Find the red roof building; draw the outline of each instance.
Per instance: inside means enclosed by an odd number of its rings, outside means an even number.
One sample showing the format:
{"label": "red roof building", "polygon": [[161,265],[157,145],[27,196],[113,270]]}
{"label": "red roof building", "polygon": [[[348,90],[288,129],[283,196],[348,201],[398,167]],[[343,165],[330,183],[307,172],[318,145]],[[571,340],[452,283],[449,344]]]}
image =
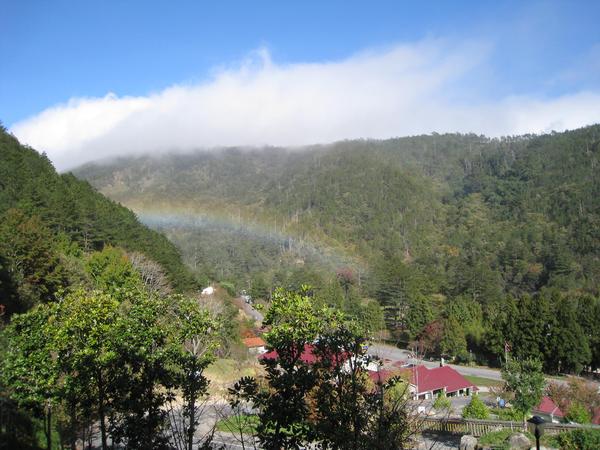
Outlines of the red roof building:
{"label": "red roof building", "polygon": [[246,347],[250,348],[259,347],[265,347],[266,345],[265,341],[262,338],[258,337],[251,337],[243,339],[243,343],[244,343]]}
{"label": "red roof building", "polygon": [[391,378],[399,374],[397,370],[396,371],[392,370],[380,369],[381,370],[373,371],[369,370],[368,373],[369,378],[376,384],[383,384],[387,382]]}
{"label": "red roof building", "polygon": [[[300,361],[301,361],[309,365],[311,365],[318,361],[318,356],[314,354],[314,346],[310,344],[306,344],[300,357]],[[348,355],[344,353],[338,353],[334,355],[334,362],[341,365],[348,359]],[[278,359],[279,355],[275,349],[260,356],[260,359]]]}
{"label": "red roof building", "polygon": [[599,425],[600,425],[600,408],[597,408],[592,419],[592,424]]}
{"label": "red roof building", "polygon": [[411,386],[413,390],[413,395],[415,399],[431,399],[444,392],[448,396],[470,395],[478,390],[476,386],[465,378],[450,366],[445,366],[429,369],[423,365],[420,365],[410,369],[411,373]]}
{"label": "red roof building", "polygon": [[549,396],[543,396],[539,405],[535,408],[533,410],[534,413],[541,416],[545,416],[544,418],[553,422],[559,422],[565,415]]}
{"label": "red roof building", "polygon": [[243,339],[243,343],[248,349],[249,353],[254,354],[263,354],[267,351],[265,342],[262,338],[258,337],[249,337]]}

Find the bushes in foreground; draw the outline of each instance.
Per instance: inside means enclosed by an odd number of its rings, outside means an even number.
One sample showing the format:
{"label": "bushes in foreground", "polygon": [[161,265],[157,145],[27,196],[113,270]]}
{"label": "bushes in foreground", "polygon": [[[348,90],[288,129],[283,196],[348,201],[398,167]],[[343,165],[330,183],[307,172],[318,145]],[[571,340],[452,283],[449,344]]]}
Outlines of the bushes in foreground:
{"label": "bushes in foreground", "polygon": [[595,450],[600,449],[600,429],[578,429],[568,432],[559,434],[558,436],[552,438],[552,443],[550,444],[564,450]]}

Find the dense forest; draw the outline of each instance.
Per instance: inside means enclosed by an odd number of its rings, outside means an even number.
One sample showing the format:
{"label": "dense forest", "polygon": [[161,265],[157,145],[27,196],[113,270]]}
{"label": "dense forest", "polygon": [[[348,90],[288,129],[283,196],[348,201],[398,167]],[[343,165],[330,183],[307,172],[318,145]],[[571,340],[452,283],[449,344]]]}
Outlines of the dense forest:
{"label": "dense forest", "polygon": [[[381,141],[354,141],[304,149],[222,150],[88,165],[74,174],[57,174],[49,160],[2,130],[0,136],[0,441],[12,448],[54,448],[56,443],[74,448],[78,440],[108,449],[112,442],[131,448],[187,448],[211,445],[212,433],[197,441],[202,399],[208,394],[205,370],[246,328],[230,303],[203,303],[194,291],[204,282],[217,280],[232,295],[245,288],[265,305],[266,342],[283,355],[277,362],[262,362],[268,378],[243,377],[230,390],[233,409],[250,400],[258,410],[257,438],[269,448],[280,448],[283,442],[328,442],[346,449],[349,429],[361,424],[352,444],[377,442],[402,448],[410,434],[405,392],[399,398],[382,393],[406,385],[401,379],[374,389],[360,365],[355,375],[341,370],[336,351],[365,356],[365,343],[377,335],[411,347],[420,354],[501,366],[508,353],[549,373],[576,373],[600,367],[600,214],[596,168],[600,154],[600,126],[558,134],[494,140],[472,135],[437,135]],[[323,359],[310,370],[296,357],[312,342]],[[140,220],[166,233],[173,242],[142,224]],[[330,388],[348,384],[349,389],[341,394]],[[137,216],[116,201],[136,208]],[[114,198],[105,198],[92,185]]]}
{"label": "dense forest", "polygon": [[[79,180],[70,174],[59,175],[45,155],[41,155],[34,150],[20,145],[15,138],[2,129],[0,133],[0,215],[2,219],[0,226],[0,274],[3,302],[9,313],[24,310],[43,299],[52,297],[55,292],[37,292],[42,280],[53,281],[46,284],[53,291],[67,284],[69,256],[101,249],[106,245],[119,246],[131,252],[140,252],[163,267],[169,280],[178,290],[193,289],[195,281],[191,273],[181,261],[179,250],[162,235],[144,226],[131,211],[100,194],[86,182]],[[21,294],[9,293],[12,285]]]}
{"label": "dense forest", "polygon": [[[230,345],[248,325],[233,305],[216,294],[204,299],[196,293],[196,278],[182,263],[176,248],[163,236],[141,224],[132,212],[97,193],[90,185],[69,175],[58,175],[46,157],[20,144],[2,129],[0,145],[2,193],[0,227],[0,449],[22,450],[91,448],[170,449],[212,448],[216,417],[205,406],[210,382],[204,372],[217,358],[226,356]],[[282,442],[347,442],[351,435],[355,448],[359,443],[376,441],[388,448],[402,448],[410,434],[403,397],[392,402],[383,396],[383,385],[375,392],[362,365],[349,375],[338,366],[330,370],[340,346],[364,356],[365,333],[337,309],[326,306],[343,296],[340,283],[335,282],[329,295],[316,298],[313,291],[289,292],[279,291],[264,323],[272,323],[265,337],[281,354],[293,353],[321,336],[319,371],[292,357],[289,373],[280,374],[274,390],[259,387],[255,378],[244,377],[236,386],[239,394],[232,400],[232,409],[253,395],[261,424],[256,437],[268,448],[281,448]],[[337,379],[353,386],[341,395],[330,388]],[[366,324],[373,302],[363,308],[359,302],[353,314],[363,314]],[[320,402],[318,416],[313,416],[310,397]],[[300,402],[287,394],[298,389]],[[339,432],[354,426],[355,433]],[[258,387],[248,390],[249,383]],[[234,294],[233,287],[223,283]]]}
{"label": "dense forest", "polygon": [[[207,381],[201,372],[235,340],[239,339],[235,317],[237,310],[224,302],[209,310],[195,298],[197,279],[183,263],[178,249],[161,234],[144,226],[131,211],[100,194],[86,182],[72,176],[57,174],[47,157],[23,146],[2,128],[0,139],[0,449],[40,449],[43,441],[45,448],[76,448],[76,441],[90,446],[95,438],[102,448],[108,448],[107,439],[135,448],[172,448],[171,443],[187,448],[190,437],[184,433],[198,426],[198,401],[206,392]],[[176,394],[185,397],[187,407],[177,412],[186,416],[168,419],[168,409]],[[191,350],[186,345],[193,340],[202,341]],[[185,432],[173,431],[181,425]]]}
{"label": "dense forest", "polygon": [[[145,156],[91,164],[74,171],[108,196],[130,206],[179,245],[189,265],[215,279],[233,282],[240,288],[250,288],[258,297],[266,297],[278,284],[293,287],[305,281],[322,290],[331,289],[332,280],[341,285],[347,299],[377,299],[382,306],[391,337],[431,353],[498,364],[507,348],[518,356],[542,358],[548,372],[576,372],[600,365],[600,302],[600,174],[600,125],[568,132],[492,139],[476,135],[436,134],[378,141],[371,140],[349,141],[300,149],[228,149],[151,157]],[[167,214],[171,220],[155,220]]]}

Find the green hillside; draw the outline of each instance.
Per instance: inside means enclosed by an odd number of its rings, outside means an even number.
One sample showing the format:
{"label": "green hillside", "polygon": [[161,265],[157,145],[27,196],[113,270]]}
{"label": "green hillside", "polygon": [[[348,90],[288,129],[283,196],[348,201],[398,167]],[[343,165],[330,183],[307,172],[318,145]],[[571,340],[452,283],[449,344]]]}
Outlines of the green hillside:
{"label": "green hillside", "polygon": [[[42,252],[42,247],[47,247],[46,252],[58,258],[60,253],[69,253],[74,247],[86,252],[102,249],[106,245],[118,246],[132,252],[140,252],[160,264],[175,287],[184,290],[194,286],[193,278],[187,267],[183,266],[178,249],[162,235],[140,223],[133,212],[100,194],[86,182],[79,180],[70,174],[58,175],[46,155],[41,155],[32,149],[21,145],[15,138],[2,129],[0,133],[0,215],[2,219],[2,229],[0,258],[9,260],[16,251],[16,240],[24,239],[22,250]],[[9,263],[4,263],[3,278],[21,278],[28,275],[12,269],[12,274],[6,273]],[[31,254],[19,256],[34,262],[43,260],[40,255]],[[60,278],[66,276],[63,269],[57,271],[56,282],[60,284]],[[32,279],[31,286],[43,286],[42,280]],[[58,262],[52,263],[47,264],[59,266]]]}
{"label": "green hillside", "polygon": [[[260,227],[323,248],[332,248],[370,265],[389,253],[404,257],[418,264],[434,258],[439,264],[450,254],[476,250],[501,277],[499,288],[508,292],[533,292],[545,285],[555,283],[559,272],[569,276],[558,284],[584,288],[597,294],[597,281],[588,277],[597,268],[598,242],[598,177],[597,172],[599,126],[573,132],[537,137],[523,137],[495,140],[473,135],[435,135],[379,141],[352,141],[294,151],[279,149],[245,151],[236,149],[152,158],[123,159],[104,165],[89,165],[76,171],[77,176],[86,179],[103,192],[140,212],[197,214],[212,219],[224,217],[227,223],[219,227],[209,220],[202,224],[208,234]],[[238,278],[245,276],[245,267],[235,267],[226,272]],[[166,229],[174,232],[176,220]]]}
{"label": "green hillside", "polygon": [[[505,340],[514,344],[522,354],[547,355],[556,350],[556,345],[532,331],[534,337],[521,334],[526,309],[533,295],[538,305],[547,302],[547,312],[529,311],[550,324],[565,300],[576,323],[574,337],[584,332],[587,318],[600,314],[597,299],[600,289],[600,180],[597,166],[600,159],[600,125],[562,133],[494,139],[473,135],[437,134],[378,141],[348,141],[300,149],[230,149],[127,159],[85,166],[74,172],[107,195],[131,207],[180,246],[188,263],[218,278],[236,282],[239,287],[296,285],[305,280],[325,290],[333,277],[347,282],[355,296],[376,298],[385,309],[387,324],[393,335],[406,342],[417,340],[434,352],[464,357],[468,349],[493,361],[502,354]],[[583,362],[600,353],[596,338],[588,335],[581,350]],[[555,361],[549,371],[562,370],[566,363]],[[445,330],[429,343],[425,336],[436,336],[435,330]]]}

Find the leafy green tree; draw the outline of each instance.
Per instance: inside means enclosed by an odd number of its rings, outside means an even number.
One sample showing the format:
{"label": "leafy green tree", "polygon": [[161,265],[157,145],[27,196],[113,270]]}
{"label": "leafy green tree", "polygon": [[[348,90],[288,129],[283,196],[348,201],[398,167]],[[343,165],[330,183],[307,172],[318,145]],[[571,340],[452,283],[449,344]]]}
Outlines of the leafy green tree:
{"label": "leafy green tree", "polygon": [[152,448],[156,449],[167,448],[169,439],[166,433],[167,419],[167,412],[163,406],[173,395],[173,390],[177,385],[172,366],[172,357],[175,350],[173,337],[169,325],[169,303],[167,299],[136,293],[126,302],[122,303],[120,319],[113,330],[113,336],[118,345],[118,352],[122,369],[117,372],[113,381],[113,405],[115,412],[110,421],[109,429],[114,441],[118,443],[124,443],[128,448],[137,449]]}
{"label": "leafy green tree", "polygon": [[259,275],[253,278],[250,290],[250,294],[252,298],[257,300],[260,299],[265,300],[269,298],[269,289],[267,284],[263,276]]}
{"label": "leafy green tree", "polygon": [[507,339],[512,345],[512,351],[517,358],[524,359],[535,359],[543,361],[548,352],[549,347],[548,338],[553,320],[550,301],[546,295],[540,295],[533,297],[526,295],[517,300],[516,306],[511,312],[511,316],[507,318],[508,322],[507,326],[509,329]]}
{"label": "leafy green tree", "polygon": [[122,300],[124,294],[129,292],[136,288],[142,289],[142,280],[139,272],[134,268],[126,254],[121,249],[107,245],[102,251],[92,253],[89,257],[86,264],[86,269],[93,281],[96,287]]}
{"label": "leafy green tree", "polygon": [[10,387],[8,395],[36,416],[44,418],[49,447],[53,417],[58,412],[66,416],[65,439],[73,447],[82,426],[97,421],[100,429],[100,443],[103,449],[108,448],[108,435],[116,442],[122,442],[132,449],[167,448],[170,439],[167,430],[167,402],[174,399],[176,389],[180,389],[184,400],[182,419],[176,426],[185,425],[185,436],[179,436],[187,449],[196,444],[194,434],[198,424],[198,400],[206,393],[208,381],[202,372],[213,360],[219,326],[194,300],[177,295],[166,298],[152,297],[143,290],[119,290],[121,300],[101,291],[88,291],[78,287],[57,302],[36,307],[26,314],[15,316],[3,335],[9,344],[2,360],[2,377],[0,385]]}
{"label": "leafy green tree", "polygon": [[415,296],[410,300],[406,318],[408,339],[411,340],[415,339],[425,326],[435,318],[434,307],[430,298],[430,297],[420,294]]}
{"label": "leafy green tree", "polygon": [[360,310],[359,315],[356,319],[363,325],[366,333],[373,333],[378,331],[385,330],[385,320],[382,308],[376,300],[367,299],[365,304],[363,304]]}
{"label": "leafy green tree", "polygon": [[262,322],[272,329],[263,336],[271,349],[277,352],[277,358],[266,358],[261,361],[267,373],[267,380],[270,390],[262,390],[254,378],[242,378],[231,391],[234,396],[233,406],[237,407],[241,399],[252,402],[259,410],[258,416],[260,420],[257,430],[257,437],[267,449],[296,448],[311,439],[309,421],[310,409],[307,397],[316,384],[316,374],[302,358],[306,346],[312,343],[318,335],[320,325],[310,297],[306,295],[306,289],[300,292],[287,292],[280,289],[274,293],[271,306]]}
{"label": "leafy green tree", "polygon": [[440,342],[440,350],[442,355],[446,355],[452,358],[464,358],[467,353],[465,335],[462,327],[459,322],[453,315],[443,321],[443,335]]}
{"label": "leafy green tree", "polygon": [[548,347],[549,347],[545,358],[547,371],[554,372],[580,373],[590,362],[592,357],[589,345],[588,340],[581,327],[577,322],[575,305],[573,300],[563,297],[556,297],[554,300],[554,309],[553,326],[550,332]]}
{"label": "leafy green tree", "polygon": [[451,409],[452,405],[450,400],[446,395],[445,393],[440,393],[436,398],[433,405],[434,409],[439,410],[444,410],[448,411]]}
{"label": "leafy green tree", "polygon": [[[201,309],[197,301],[180,295],[168,297],[173,311],[172,321],[175,349],[173,357],[175,384],[181,391],[183,402],[183,413],[174,419],[180,423],[172,424],[175,438],[182,449],[192,450],[197,443],[195,435],[200,419],[200,411],[199,402],[207,393],[209,382],[204,373],[205,369],[215,360],[215,352],[218,341],[219,324],[209,315],[208,311]],[[178,429],[183,431],[178,433]]]}
{"label": "leafy green tree", "polygon": [[480,342],[484,331],[482,305],[475,300],[465,296],[460,296],[450,300],[445,307],[448,316],[454,317],[458,322],[464,331],[465,336],[469,342],[476,344]]}
{"label": "leafy green tree", "polygon": [[358,448],[362,440],[362,436],[368,425],[370,411],[366,407],[368,400],[366,396],[367,378],[360,366],[369,359],[364,356],[364,333],[354,324],[344,324],[342,315],[331,314],[324,319],[321,331],[313,352],[319,358],[313,365],[313,370],[317,372],[317,382],[315,395],[316,433],[324,445],[336,448]]}
{"label": "leafy green tree", "polygon": [[[8,270],[8,264],[3,255],[0,253],[0,298],[2,303],[0,303],[0,309],[2,309],[0,316],[4,317],[7,313],[7,303],[14,302],[18,294],[15,286]],[[10,305],[9,308],[10,311]]]}
{"label": "leafy green tree", "polygon": [[600,367],[600,329],[597,325],[600,321],[600,300],[589,295],[578,297],[577,306],[577,321],[587,339],[590,350],[590,364],[592,371]]}
{"label": "leafy green tree", "polygon": [[[299,293],[279,290],[275,293],[273,302],[265,320],[272,328],[265,336],[267,342],[277,353],[277,357],[262,359],[267,374],[265,387],[253,378],[242,378],[232,390],[234,409],[243,401],[251,401],[258,410],[257,436],[265,448],[295,448],[315,441],[334,448],[362,449],[373,448],[402,448],[411,432],[406,405],[407,395],[390,396],[393,389],[401,380],[396,379],[380,384],[374,389],[368,378],[364,364],[370,362],[364,351],[364,330],[355,323],[346,321],[343,315],[328,308],[316,309],[310,296],[306,295],[307,289]],[[404,393],[409,392],[406,383]],[[313,361],[305,360],[308,355]]]}
{"label": "leafy green tree", "polygon": [[366,355],[364,343],[365,337],[364,329],[353,322],[346,322],[341,314],[331,313],[324,316],[323,330],[315,344],[314,352],[318,359],[312,366],[318,375],[318,383],[313,393],[315,410],[312,422],[318,441],[332,448],[358,449],[403,448],[410,434],[410,421],[408,415],[408,384],[398,377],[377,382],[374,389],[364,365],[374,361]]}
{"label": "leafy green tree", "polygon": [[489,417],[489,409],[482,401],[477,394],[474,394],[471,399],[468,405],[463,409],[462,416],[463,418],[486,419]]}
{"label": "leafy green tree", "polygon": [[592,422],[592,417],[588,409],[584,405],[577,401],[573,401],[569,406],[566,414],[565,419],[571,422],[582,424],[588,424]]}
{"label": "leafy green tree", "polygon": [[524,419],[530,413],[533,408],[539,404],[542,397],[545,382],[542,370],[542,364],[539,360],[531,359],[520,360],[515,358],[510,358],[502,369],[502,377],[505,381],[507,390],[515,394],[514,408],[521,413]]}
{"label": "leafy green tree", "polygon": [[7,315],[17,312],[23,312],[41,302],[47,302],[55,299],[56,291],[63,285],[63,275],[59,257],[53,235],[37,216],[29,217],[21,210],[10,209],[0,219],[0,255],[3,259],[4,275],[3,289],[7,289],[7,296],[2,302],[6,307]]}
{"label": "leafy green tree", "polygon": [[506,344],[515,333],[515,328],[519,325],[512,319],[517,317],[516,302],[512,296],[508,296],[503,299],[487,303],[483,312],[484,334],[482,340],[482,347],[492,363],[496,363],[500,367],[505,357]]}
{"label": "leafy green tree", "polygon": [[[75,413],[75,407],[80,406],[83,416],[97,418],[100,426],[101,445],[103,450],[108,449],[107,438],[107,419],[110,413],[112,391],[111,387],[116,373],[122,368],[118,345],[115,341],[114,331],[119,319],[119,302],[113,297],[99,291],[87,292],[81,288],[68,295],[57,304],[50,319],[50,327],[53,351],[56,352],[58,369],[65,380],[65,391],[62,395],[72,401],[70,410]],[[76,422],[76,417],[71,417],[72,422]],[[71,442],[75,441],[74,435]]]}
{"label": "leafy green tree", "polygon": [[6,340],[7,345],[2,354],[0,377],[2,385],[7,387],[9,397],[21,407],[35,417],[44,419],[44,430],[47,450],[51,450],[52,446],[53,412],[60,399],[61,386],[56,358],[52,358],[52,342],[49,336],[47,323],[51,313],[51,307],[46,305],[38,305],[27,313],[13,316],[11,323],[3,331],[3,336]]}
{"label": "leafy green tree", "polygon": [[431,312],[428,307],[428,284],[420,272],[414,267],[406,265],[400,258],[392,257],[383,261],[377,269],[378,274],[375,296],[384,308],[387,323],[390,328],[397,333],[407,332],[411,336],[415,336],[431,319]]}

